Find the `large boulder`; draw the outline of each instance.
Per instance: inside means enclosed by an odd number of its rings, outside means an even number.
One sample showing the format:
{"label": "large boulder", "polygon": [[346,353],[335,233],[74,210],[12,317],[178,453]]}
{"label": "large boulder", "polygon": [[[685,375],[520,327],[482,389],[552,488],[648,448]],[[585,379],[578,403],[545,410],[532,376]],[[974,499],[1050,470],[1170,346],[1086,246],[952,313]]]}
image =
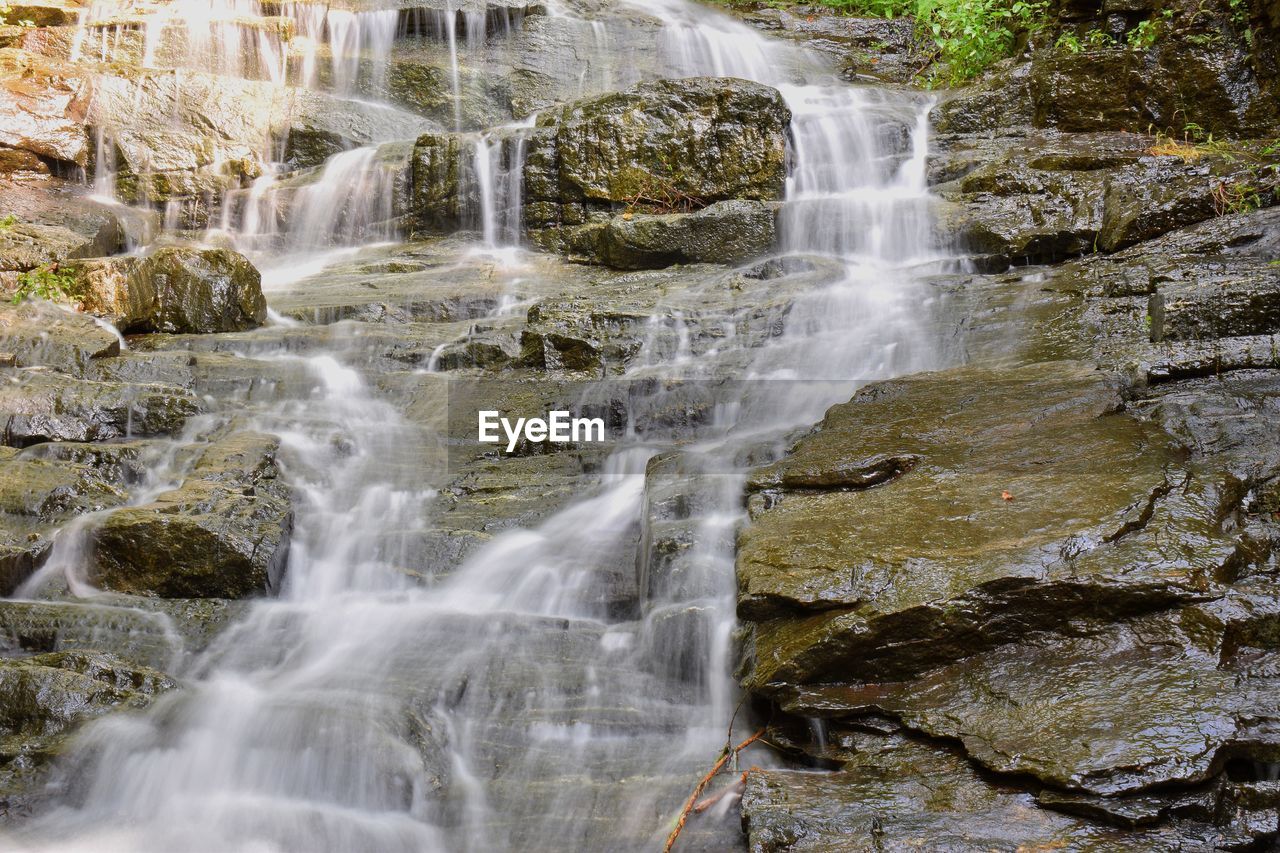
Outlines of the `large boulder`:
{"label": "large boulder", "polygon": [[539,116],[538,128],[554,128],[561,201],[618,202],[671,195],[708,202],[730,199],[776,200],[782,198],[786,171],[786,132],[791,114],[776,89],[737,79],[695,78],[643,84],[629,91],[573,103],[555,112]]}
{"label": "large boulder", "polygon": [[245,257],[229,249],[162,247],[144,256],[124,256],[81,260],[63,266],[78,276],[82,289],[81,309],[109,321],[123,332],[205,333],[239,331],[257,327],[266,321],[266,305],[259,272]]}
{"label": "large boulder", "polygon": [[195,462],[191,474],[179,487],[160,495],[150,504],[116,510],[91,532],[90,582],[113,591],[170,598],[239,598],[278,589],[287,556],[292,520],[290,492],[280,479],[276,463],[278,439],[245,430],[212,443]]}
{"label": "large boulder", "polygon": [[[582,100],[539,115],[536,127],[505,132],[492,139],[501,171],[520,187],[525,227],[534,241],[547,248],[568,249],[583,239],[573,228],[590,223],[601,225],[624,207],[648,214],[691,212],[720,201],[739,200],[766,202],[782,199],[786,173],[786,132],[791,115],[778,91],[744,80],[696,78],[643,84],[628,91]],[[438,231],[477,224],[481,202],[475,164],[476,138],[449,134],[426,134],[414,146],[412,216],[418,231]],[[682,231],[696,226],[674,222],[646,226],[652,233],[667,227]],[[647,255],[655,257],[653,246],[637,253]]]}

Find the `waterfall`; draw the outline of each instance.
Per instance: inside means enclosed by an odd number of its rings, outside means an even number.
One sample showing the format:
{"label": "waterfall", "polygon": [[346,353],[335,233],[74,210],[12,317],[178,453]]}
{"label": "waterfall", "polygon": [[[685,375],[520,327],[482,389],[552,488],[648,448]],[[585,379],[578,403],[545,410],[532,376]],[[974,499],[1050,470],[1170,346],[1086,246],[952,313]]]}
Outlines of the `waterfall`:
{"label": "waterfall", "polygon": [[[24,828],[36,850],[438,851],[657,849],[685,797],[722,748],[740,696],[730,674],[735,606],[733,535],[742,523],[746,462],[781,453],[789,436],[867,381],[938,366],[928,329],[931,296],[920,275],[949,263],[933,244],[924,166],[928,155],[927,99],[849,87],[807,54],[687,0],[631,0],[636,12],[662,21],[657,44],[665,74],[740,76],[778,87],[793,111],[793,160],[781,225],[785,249],[842,271],[831,284],[798,294],[781,315],[765,319],[782,330],[761,345],[733,332],[733,316],[696,318],[662,296],[641,358],[623,379],[639,386],[628,435],[566,507],[513,530],[484,530],[485,543],[425,585],[414,581],[408,557],[434,531],[422,508],[439,478],[443,376],[417,374],[425,400],[411,401],[393,394],[402,374],[375,385],[358,366],[387,359],[383,341],[363,323],[330,326],[321,352],[291,353],[271,331],[238,339],[238,354],[304,371],[305,389],[282,388],[247,409],[220,413],[228,423],[281,436],[282,470],[298,497],[285,589],[278,600],[260,600],[183,675],[185,684],[146,714],[113,716],[89,727],[66,760],[53,807]],[[404,148],[384,144],[338,153],[314,176],[272,172],[227,197],[221,225],[277,280],[315,273],[331,251],[395,238],[395,186],[403,177]],[[470,215],[489,249],[518,243],[522,217],[523,127],[477,132],[463,152],[477,207]],[[328,34],[335,88],[358,86],[363,65],[391,29],[382,13],[351,13],[294,4],[280,7],[312,44]],[[448,46],[455,127],[462,128],[460,51],[486,37],[487,17],[449,4],[440,17],[415,12],[407,27],[442,29]],[[660,409],[683,392],[717,394],[710,423],[679,445],[643,422],[643,408]],[[696,351],[689,328],[700,321],[727,328],[714,349]],[[614,593],[639,567],[640,601]],[[309,86],[321,55],[312,47],[301,62]],[[663,516],[663,487],[676,491],[681,509]],[[623,44],[614,78],[630,73]],[[659,558],[671,562],[662,579],[652,570]]]}
{"label": "waterfall", "polygon": [[361,62],[367,62],[372,69],[366,76],[372,95],[379,96],[385,93],[389,60],[398,25],[398,13],[395,9],[366,12],[353,12],[329,8],[326,18],[329,48],[332,60],[334,90],[344,94],[354,94],[362,74]]}
{"label": "waterfall", "polygon": [[520,131],[533,127],[537,114],[518,124],[477,134],[470,147],[460,152],[462,178],[460,192],[464,200],[475,199],[475,209],[469,217],[482,235],[484,246],[490,249],[520,246],[523,227],[523,189],[526,136]]}
{"label": "waterfall", "polygon": [[397,237],[396,200],[402,189],[409,151],[406,146],[393,144],[354,149],[332,156],[313,179],[303,184],[290,183],[271,173],[256,180],[248,189],[230,193],[224,203],[220,230],[232,236],[238,248],[255,258],[269,281],[290,281],[323,268],[335,251],[340,254],[352,248],[391,241]]}

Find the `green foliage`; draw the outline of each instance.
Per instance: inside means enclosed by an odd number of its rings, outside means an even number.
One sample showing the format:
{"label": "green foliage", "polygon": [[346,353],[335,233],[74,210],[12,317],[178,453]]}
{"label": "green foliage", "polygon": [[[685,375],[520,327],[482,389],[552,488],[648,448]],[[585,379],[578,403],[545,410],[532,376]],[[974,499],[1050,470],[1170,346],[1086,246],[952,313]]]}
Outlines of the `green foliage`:
{"label": "green foliage", "polygon": [[17,223],[17,217],[12,214],[0,218],[0,233],[6,232],[12,229]]}
{"label": "green foliage", "polygon": [[1234,25],[1241,33],[1246,45],[1252,48],[1254,34],[1250,26],[1249,11],[1247,0],[1229,0],[1229,6],[1231,13],[1231,19]]}
{"label": "green foliage", "polygon": [[1019,0],[1009,3],[1005,0],[921,0],[918,21],[923,21],[936,46],[944,70],[934,76],[944,82],[956,85],[976,76],[992,64],[1012,54],[1019,35],[1039,32],[1047,26],[1047,3]]}
{"label": "green foliage", "polygon": [[844,14],[892,19],[914,15],[918,37],[923,41],[932,43],[937,64],[928,83],[959,85],[976,76],[994,63],[1011,55],[1021,36],[1038,34],[1048,27],[1048,0],[818,0],[824,5]]}
{"label": "green foliage", "polygon": [[1072,32],[1064,32],[1059,36],[1054,45],[1055,49],[1068,53],[1075,54],[1082,52],[1084,49],[1084,45],[1079,36]]}
{"label": "green foliage", "polygon": [[12,303],[16,305],[28,299],[43,299],[51,301],[68,301],[78,299],[83,295],[81,283],[74,274],[61,271],[56,263],[50,263],[19,275],[17,288],[12,298]]}

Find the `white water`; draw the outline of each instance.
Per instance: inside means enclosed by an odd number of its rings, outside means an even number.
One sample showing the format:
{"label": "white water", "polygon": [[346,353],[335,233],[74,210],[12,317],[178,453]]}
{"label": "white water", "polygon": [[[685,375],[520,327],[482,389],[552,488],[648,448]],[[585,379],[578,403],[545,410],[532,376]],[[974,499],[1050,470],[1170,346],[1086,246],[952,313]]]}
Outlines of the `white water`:
{"label": "white water", "polygon": [[[719,753],[738,695],[729,674],[734,595],[732,533],[740,521],[744,472],[732,462],[748,448],[781,448],[788,430],[807,425],[864,381],[932,367],[938,358],[928,339],[930,296],[919,275],[946,262],[932,247],[924,173],[927,103],[842,85],[802,54],[685,0],[637,0],[639,8],[664,20],[661,49],[671,74],[734,74],[779,86],[794,112],[794,159],[783,226],[788,251],[822,255],[845,271],[832,286],[799,295],[781,333],[762,346],[730,334],[712,349],[696,341],[698,328],[717,319],[659,313],[635,377],[753,379],[746,395],[721,399],[718,418],[683,453],[674,482],[643,474],[668,442],[636,432],[576,501],[538,526],[499,535],[428,588],[413,582],[402,569],[407,551],[431,531],[420,510],[433,480],[431,426],[411,422],[338,353],[287,355],[265,342],[250,354],[310,371],[310,394],[273,399],[246,412],[244,426],[278,434],[284,440],[283,467],[300,498],[286,586],[278,600],[261,602],[186,674],[187,687],[142,716],[117,716],[90,727],[58,778],[57,804],[25,828],[31,846],[57,850],[466,851],[657,848],[684,796]],[[276,215],[281,187],[270,176],[249,191],[231,229],[283,266],[296,266],[319,251],[393,237],[378,152],[371,147],[331,158],[319,181],[295,193],[284,226]],[[518,239],[520,202],[513,144],[480,134],[474,147],[482,239],[492,247]],[[611,604],[615,575],[662,534],[659,488],[681,489],[697,508],[681,520],[692,544],[659,576],[645,559],[638,610]],[[457,35],[450,23],[457,92]]]}

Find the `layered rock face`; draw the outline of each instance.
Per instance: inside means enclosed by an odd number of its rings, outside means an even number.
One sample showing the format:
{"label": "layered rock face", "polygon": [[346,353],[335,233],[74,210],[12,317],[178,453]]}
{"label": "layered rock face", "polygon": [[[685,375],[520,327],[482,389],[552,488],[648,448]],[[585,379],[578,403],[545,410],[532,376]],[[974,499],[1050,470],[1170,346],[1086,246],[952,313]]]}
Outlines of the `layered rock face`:
{"label": "layered rock face", "polygon": [[[750,521],[737,538],[738,613],[746,628],[739,673],[745,687],[776,712],[769,732],[807,769],[758,771],[748,775],[741,811],[751,850],[893,849],[917,843],[954,849],[1270,849],[1279,824],[1276,660],[1280,589],[1275,570],[1276,521],[1270,497],[1277,477],[1277,258],[1275,119],[1262,48],[1239,42],[1218,10],[1194,22],[1180,10],[1152,51],[1035,51],[942,102],[934,114],[939,142],[930,165],[944,238],[987,274],[940,277],[936,289],[954,305],[965,366],[868,385],[749,481]],[[1063,7],[1056,14],[1060,31],[1137,21],[1160,10]],[[1181,132],[1184,121],[1244,136],[1224,144]],[[1132,133],[1171,121],[1179,139]],[[1207,50],[1198,34],[1222,32],[1223,50]]]}

